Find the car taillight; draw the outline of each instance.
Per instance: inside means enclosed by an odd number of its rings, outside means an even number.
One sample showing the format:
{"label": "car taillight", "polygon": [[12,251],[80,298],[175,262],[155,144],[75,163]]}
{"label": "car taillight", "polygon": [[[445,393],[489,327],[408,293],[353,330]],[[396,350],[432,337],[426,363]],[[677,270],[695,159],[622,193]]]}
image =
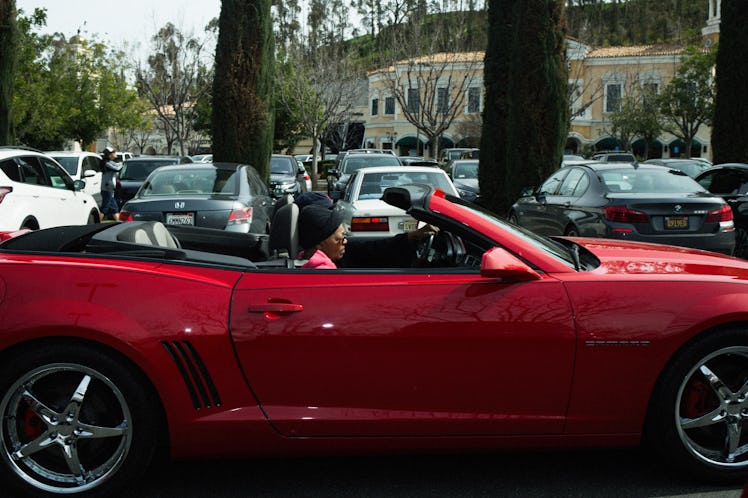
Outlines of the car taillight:
{"label": "car taillight", "polygon": [[229,225],[245,224],[251,224],[253,214],[252,207],[246,207],[248,208],[233,209],[229,215],[228,222]]}
{"label": "car taillight", "polygon": [[610,221],[624,223],[648,223],[648,217],[646,213],[639,211],[630,209],[625,206],[615,205],[613,206],[609,206],[605,208],[605,218]]}
{"label": "car taillight", "polygon": [[130,222],[135,221],[131,212],[123,211],[122,210],[119,214],[119,221],[126,222]]}
{"label": "car taillight", "polygon": [[12,192],[13,188],[11,187],[0,187],[0,202],[2,202],[7,194],[11,192]]}
{"label": "car taillight", "polygon": [[389,221],[387,217],[353,217],[351,223],[351,231],[389,231]]}
{"label": "car taillight", "polygon": [[715,210],[708,213],[706,220],[707,222],[712,223],[728,221],[733,221],[733,213],[731,208],[727,205],[723,205],[720,209]]}

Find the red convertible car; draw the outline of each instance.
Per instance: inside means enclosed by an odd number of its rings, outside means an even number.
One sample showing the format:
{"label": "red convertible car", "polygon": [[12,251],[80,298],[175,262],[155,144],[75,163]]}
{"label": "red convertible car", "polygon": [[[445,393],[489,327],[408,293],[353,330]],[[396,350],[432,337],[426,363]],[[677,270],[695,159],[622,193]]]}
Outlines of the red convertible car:
{"label": "red convertible car", "polygon": [[136,479],[154,460],[167,454],[177,458],[335,453],[396,452],[647,445],[680,470],[709,479],[732,481],[748,478],[748,262],[700,250],[599,239],[537,237],[458,199],[420,184],[386,189],[384,199],[419,220],[440,227],[438,234],[419,243],[409,267],[308,270],[283,254],[296,254],[294,203],[278,210],[270,237],[142,222],[52,228],[13,236],[0,245],[0,486],[27,495],[107,496]]}

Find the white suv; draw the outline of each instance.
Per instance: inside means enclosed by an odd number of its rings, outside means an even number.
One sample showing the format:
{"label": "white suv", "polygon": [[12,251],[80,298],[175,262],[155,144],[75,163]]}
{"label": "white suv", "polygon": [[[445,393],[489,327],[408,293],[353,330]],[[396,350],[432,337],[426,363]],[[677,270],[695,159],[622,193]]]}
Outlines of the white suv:
{"label": "white suv", "polygon": [[17,147],[0,147],[0,231],[11,231],[25,228],[32,229],[41,229],[56,226],[96,223],[100,220],[98,206],[91,195],[81,191],[85,185],[82,180],[73,180],[70,176],[55,160],[41,152]]}
{"label": "white suv", "polygon": [[85,181],[85,187],[83,191],[91,195],[96,200],[97,204],[101,204],[101,181],[102,177],[101,164],[101,156],[91,152],[82,151],[78,152],[72,151],[54,151],[45,153],[56,160],[70,175],[73,180],[81,180]]}

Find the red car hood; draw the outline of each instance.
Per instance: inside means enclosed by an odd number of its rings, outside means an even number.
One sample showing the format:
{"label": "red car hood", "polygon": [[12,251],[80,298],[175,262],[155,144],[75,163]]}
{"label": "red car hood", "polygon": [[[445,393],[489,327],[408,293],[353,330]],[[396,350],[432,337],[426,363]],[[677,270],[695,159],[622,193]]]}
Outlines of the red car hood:
{"label": "red car hood", "polygon": [[728,276],[748,280],[748,261],[711,252],[683,247],[636,242],[625,242],[609,239],[573,238],[574,242],[578,243],[594,254],[600,261],[600,267],[594,271],[611,274],[643,274],[716,275]]}

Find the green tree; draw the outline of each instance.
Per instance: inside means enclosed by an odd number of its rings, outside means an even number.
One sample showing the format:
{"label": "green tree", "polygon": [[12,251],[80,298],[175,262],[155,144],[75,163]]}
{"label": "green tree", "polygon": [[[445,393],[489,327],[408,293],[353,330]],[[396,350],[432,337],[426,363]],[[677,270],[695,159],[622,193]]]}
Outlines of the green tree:
{"label": "green tree", "polygon": [[272,146],[274,123],[273,93],[274,75],[273,40],[270,0],[222,0],[213,89],[213,153],[215,161],[242,162],[255,166],[262,176],[267,176]]}
{"label": "green tree", "polygon": [[16,54],[18,38],[16,19],[16,11],[15,0],[0,0],[0,146],[13,143],[12,133],[11,110],[16,61]]}
{"label": "green tree", "polygon": [[660,97],[660,109],[663,117],[665,129],[684,142],[686,157],[690,157],[692,142],[701,125],[711,125],[714,113],[714,84],[712,75],[715,61],[715,50],[704,51],[694,47],[688,47],[684,53],[681,63],[671,81],[665,86]]}
{"label": "green tree", "polygon": [[610,115],[611,133],[617,140],[624,150],[632,150],[632,144],[635,138],[641,138],[645,144],[643,159],[647,159],[650,144],[659,136],[663,128],[662,118],[657,105],[657,97],[655,87],[646,81],[641,81],[638,77],[639,72],[632,75],[624,97],[621,99],[619,108]]}
{"label": "green tree", "polygon": [[716,92],[715,111],[712,135],[713,157],[715,163],[740,162],[748,162],[748,102],[745,97],[746,80],[748,82],[748,39],[744,31],[748,18],[748,3],[743,0],[722,0],[720,31],[720,39],[716,57]]}
{"label": "green tree", "polygon": [[481,193],[487,207],[500,215],[505,215],[525,187],[538,184],[560,165],[567,134],[568,119],[567,88],[568,81],[564,61],[563,2],[555,0],[530,0],[519,2],[512,0],[488,0],[489,39],[484,66],[485,100],[479,169],[479,178]]}

